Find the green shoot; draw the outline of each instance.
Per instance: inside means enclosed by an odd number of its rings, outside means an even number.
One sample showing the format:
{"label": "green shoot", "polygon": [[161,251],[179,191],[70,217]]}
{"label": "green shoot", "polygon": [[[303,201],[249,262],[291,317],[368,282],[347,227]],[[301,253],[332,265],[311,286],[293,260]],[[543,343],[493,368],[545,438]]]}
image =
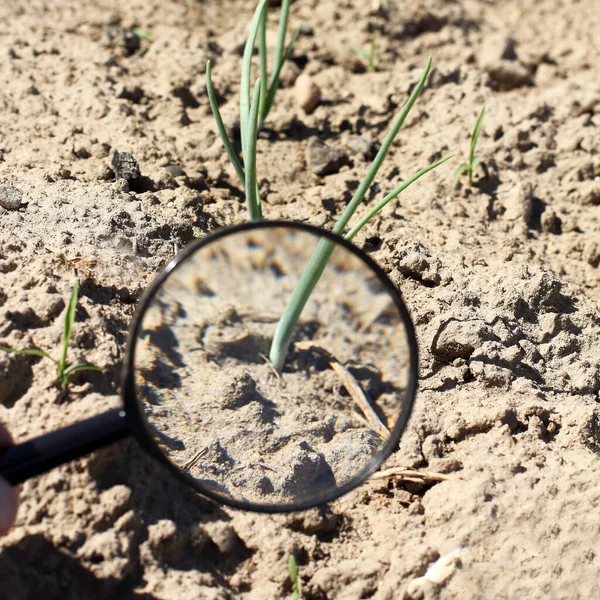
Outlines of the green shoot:
{"label": "green shoot", "polygon": [[56,365],[57,373],[57,382],[63,389],[67,388],[69,378],[74,374],[81,371],[91,371],[102,372],[103,369],[88,363],[82,363],[71,365],[67,362],[67,355],[77,306],[79,285],[76,279],[73,287],[68,305],[65,314],[62,338],[62,347],[60,360],[55,359],[43,350],[36,348],[30,348],[21,350],[13,349],[8,347],[0,346],[0,350],[10,353],[35,356],[49,359]]}
{"label": "green shoot", "polygon": [[261,101],[259,115],[259,129],[261,128],[269,113],[279,86],[281,69],[291,54],[294,45],[301,31],[301,25],[297,28],[292,36],[290,43],[286,47],[286,41],[289,16],[289,11],[291,0],[282,0],[278,31],[273,61],[273,70],[269,79],[268,74],[268,63],[266,45],[266,29],[267,11],[263,12],[259,37],[259,51],[260,77],[263,83],[263,89],[261,93]]}
{"label": "green shoot", "polygon": [[[261,111],[269,108],[275,82],[278,76],[277,70],[272,76],[270,86],[266,85],[267,70],[265,58],[265,23],[268,0],[261,0],[255,10],[242,61],[240,101],[240,124],[244,169],[240,163],[226,132],[220,114],[211,78],[210,62],[207,66],[207,91],[219,132],[229,157],[245,190],[247,206],[251,220],[255,222],[263,219],[256,173],[256,139],[261,120]],[[420,170],[387,195],[365,214],[353,228],[346,232],[348,224],[371,186],[394,140],[423,88],[431,67],[431,57],[424,72],[392,126],[363,180],[334,227],[332,232],[350,240],[393,199],[411,184],[430,171],[450,159],[453,155],[447,156]],[[320,279],[335,248],[335,244],[323,238],[318,245],[290,298],[276,329],[270,349],[269,358],[276,370],[281,372],[296,324],[314,288]],[[283,52],[287,14],[289,2],[283,1],[276,61],[279,69],[291,49],[291,45]],[[256,82],[251,99],[250,95],[250,82],[252,67],[252,55],[258,36],[261,78]],[[372,55],[374,52],[374,37],[372,43]],[[267,93],[265,102],[265,88]]]}
{"label": "green shoot", "polygon": [[301,580],[299,576],[297,564],[294,555],[290,555],[288,563],[289,576],[292,583],[292,600],[302,600],[302,589]]}
{"label": "green shoot", "polygon": [[246,184],[245,189],[247,206],[252,221],[257,221],[262,219],[261,203],[258,190],[256,170],[256,159],[257,123],[261,93],[262,86],[260,80],[257,80],[254,90],[248,122],[245,147],[246,151],[245,155],[246,159]]}
{"label": "green shoot", "polygon": [[[277,371],[281,372],[296,324],[314,288],[320,279],[335,248],[334,242],[323,238],[318,244],[316,249],[291,296],[275,331],[270,350],[269,359]],[[355,194],[346,207],[333,229],[333,233],[343,236],[349,222],[372,184],[381,165],[390,148],[392,143],[423,88],[430,70],[432,62],[430,58],[423,74],[393,125]],[[450,159],[454,155],[450,155],[420,170],[385,197],[358,222],[345,236],[349,240],[388,203],[406,188],[428,172]]]}
{"label": "green shoot", "polygon": [[248,155],[246,145],[248,138],[248,124],[251,106],[250,89],[250,85],[252,65],[252,57],[255,45],[256,38],[263,19],[266,15],[266,10],[268,6],[268,0],[261,0],[257,6],[254,13],[250,28],[250,33],[245,45],[242,62],[242,68],[240,84],[240,129],[243,155],[246,161]]}
{"label": "green shoot", "polygon": [[378,67],[375,63],[376,37],[376,33],[374,30],[371,35],[370,42],[370,47],[368,51],[362,48],[351,48],[352,52],[353,52],[362,58],[365,62],[367,67],[367,72],[372,73],[378,71]]}
{"label": "green shoot", "polygon": [[462,174],[466,171],[468,176],[468,185],[473,186],[473,176],[479,163],[479,157],[475,155],[475,151],[477,143],[483,124],[485,113],[485,106],[481,111],[471,137],[468,161],[460,165],[456,170],[453,187],[455,188]]}
{"label": "green shoot", "polygon": [[[266,27],[268,0],[261,0],[255,9],[243,55],[240,88],[240,129],[242,145],[242,154],[247,162],[251,149],[246,146],[252,137],[256,141],[256,132],[262,128],[264,122],[272,107],[279,85],[281,69],[290,55],[301,30],[301,25],[295,31],[289,44],[285,47],[289,14],[290,0],[282,0],[281,12],[274,58],[274,68],[269,79],[266,45]],[[206,70],[206,86],[210,104],[217,126],[218,131],[230,160],[242,185],[246,191],[248,208],[252,221],[262,219],[260,196],[257,183],[249,201],[245,173],[226,131],[218,106],[211,75],[211,65],[209,60]],[[250,85],[252,66],[252,57],[257,36],[259,40],[259,58],[261,86],[257,126],[249,122],[251,104]]]}
{"label": "green shoot", "polygon": [[132,31],[138,38],[144,42],[142,46],[136,50],[136,54],[141,57],[145,55],[153,41],[152,34],[150,30],[137,26]]}
{"label": "green shoot", "polygon": [[225,147],[228,156],[238,176],[243,187],[245,187],[245,176],[244,171],[236,153],[230,141],[224,126],[218,105],[215,92],[212,84],[211,71],[211,63],[209,60],[206,67],[206,84],[208,96],[219,133]]}
{"label": "green shoot", "polygon": [[210,60],[206,68],[206,83],[209,100],[217,126],[218,131],[230,160],[246,193],[246,202],[251,221],[257,221],[262,219],[261,203],[256,175],[256,145],[258,128],[257,117],[251,117],[251,112],[254,107],[254,114],[258,115],[262,93],[262,85],[257,82],[255,89],[258,88],[259,99],[252,107],[250,95],[250,84],[252,64],[252,56],[256,39],[266,14],[268,0],[261,0],[255,10],[250,29],[250,33],[245,45],[242,64],[240,91],[240,133],[245,166],[242,166],[228,136],[221,116],[212,81]]}

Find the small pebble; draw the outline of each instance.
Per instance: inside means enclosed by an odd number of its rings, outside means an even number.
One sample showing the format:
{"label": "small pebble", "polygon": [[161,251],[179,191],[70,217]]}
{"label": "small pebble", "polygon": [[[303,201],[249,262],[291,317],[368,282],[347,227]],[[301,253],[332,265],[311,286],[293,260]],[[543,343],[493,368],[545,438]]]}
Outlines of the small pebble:
{"label": "small pebble", "polygon": [[22,201],[23,193],[20,189],[10,186],[0,186],[0,206],[8,210],[17,210],[21,205]]}
{"label": "small pebble", "polygon": [[347,145],[348,149],[354,154],[360,154],[368,159],[374,157],[378,149],[377,145],[370,139],[368,137],[356,135],[352,135],[348,137]]}
{"label": "small pebble", "polygon": [[165,171],[168,171],[167,172],[175,177],[183,176],[184,172],[180,166],[172,164],[168,164],[170,165],[165,166]]}
{"label": "small pebble", "polygon": [[295,92],[297,105],[307,114],[309,114],[313,112],[321,100],[321,91],[310,76],[303,73],[298,76],[295,83]]}
{"label": "small pebble", "polygon": [[316,137],[314,137],[309,140],[306,151],[306,161],[312,172],[319,176],[327,175],[337,173],[343,165],[348,164],[349,159],[347,153],[343,150],[339,148],[329,146]]}
{"label": "small pebble", "polygon": [[134,157],[128,153],[114,152],[111,162],[111,166],[115,174],[115,179],[124,179],[128,181],[137,180],[140,176],[140,172],[138,164]]}

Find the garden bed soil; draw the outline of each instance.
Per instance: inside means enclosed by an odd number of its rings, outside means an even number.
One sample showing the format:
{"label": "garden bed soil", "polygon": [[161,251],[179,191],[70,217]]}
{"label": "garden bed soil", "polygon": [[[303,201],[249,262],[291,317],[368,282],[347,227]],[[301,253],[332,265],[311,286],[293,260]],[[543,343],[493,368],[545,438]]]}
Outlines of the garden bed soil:
{"label": "garden bed soil", "polygon": [[[414,320],[420,347],[420,389],[410,423],[384,474],[325,507],[287,515],[261,515],[218,506],[185,488],[129,439],[22,485],[18,522],[0,545],[0,597],[15,600],[40,598],[257,599],[291,597],[287,558],[295,554],[307,599],[594,598],[599,571],[600,435],[599,387],[600,207],[598,13],[593,1],[542,0],[528,6],[516,1],[334,2],[294,1],[290,27],[305,23],[258,145],[258,173],[265,217],[300,220],[331,228],[368,167],[374,151],[431,55],[435,63],[427,84],[367,196],[374,200],[432,161],[454,150],[460,155],[408,189],[354,238],[400,288]],[[64,310],[77,268],[81,292],[69,358],[104,366],[106,373],[79,373],[66,397],[53,384],[55,373],[50,361],[12,354],[0,356],[0,416],[19,442],[120,405],[119,384],[128,327],[141,294],[164,264],[186,244],[222,227],[248,220],[242,191],[218,137],[205,91],[204,67],[209,58],[225,121],[234,138],[237,132],[240,57],[254,3],[247,0],[15,1],[0,3],[0,343],[19,348],[35,345],[56,354],[60,343]],[[472,188],[463,179],[453,191],[453,173],[466,156],[472,129],[483,105],[488,109],[478,147],[481,162]],[[370,74],[352,47],[366,47],[376,29],[376,72]],[[321,91],[318,105],[307,115],[306,78],[294,86],[301,72]],[[276,8],[269,20],[269,48],[276,33]],[[413,475],[393,475],[401,466]]]}

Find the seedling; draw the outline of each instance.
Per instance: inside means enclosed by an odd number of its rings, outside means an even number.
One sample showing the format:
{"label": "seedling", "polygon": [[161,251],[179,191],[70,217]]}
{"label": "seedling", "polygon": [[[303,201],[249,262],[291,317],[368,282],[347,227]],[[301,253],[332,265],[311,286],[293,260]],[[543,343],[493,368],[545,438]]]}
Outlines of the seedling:
{"label": "seedling", "polygon": [[78,290],[79,286],[76,278],[71,294],[68,306],[65,314],[62,341],[62,352],[59,360],[57,360],[44,351],[38,348],[30,348],[21,350],[0,346],[0,350],[10,353],[35,356],[49,359],[56,365],[57,373],[57,382],[63,389],[67,388],[69,378],[76,373],[82,371],[91,371],[102,372],[103,369],[88,363],[82,363],[71,365],[67,362],[67,354],[73,326],[78,298]]}
{"label": "seedling", "polygon": [[136,54],[141,57],[145,55],[153,41],[152,34],[150,30],[138,26],[133,29],[133,33],[141,40],[145,43],[145,44],[136,50]]}
{"label": "seedling", "polygon": [[[256,142],[259,123],[259,111],[263,79],[257,80],[251,99],[250,88],[252,57],[255,40],[264,17],[268,0],[262,0],[256,8],[244,52],[242,65],[240,101],[240,124],[244,166],[242,166],[225,131],[212,84],[210,61],[207,66],[207,91],[218,129],[228,155],[245,190],[247,208],[252,221],[262,220],[262,211],[256,173]],[[377,214],[393,199],[422,176],[454,156],[449,155],[425,167],[407,179],[377,203],[350,230],[346,231],[349,222],[371,186],[384,159],[409,112],[423,88],[431,67],[431,57],[423,74],[394,123],[363,180],[334,227],[333,232],[350,240]],[[281,372],[295,325],[307,301],[320,278],[335,247],[334,243],[328,240],[321,240],[291,297],[277,326],[271,346],[269,358],[276,370]]]}
{"label": "seedling", "polygon": [[468,185],[473,186],[473,175],[479,163],[479,157],[475,155],[475,151],[477,143],[482,127],[485,114],[485,106],[481,111],[472,134],[471,139],[468,160],[467,162],[461,164],[456,170],[453,187],[456,187],[459,179],[466,170],[468,177]]}
{"label": "seedling", "polygon": [[376,36],[376,32],[374,30],[371,35],[370,42],[370,47],[368,51],[362,48],[351,48],[352,51],[359,56],[365,61],[367,67],[367,71],[370,73],[376,72],[379,69],[375,63]]}
{"label": "seedling", "polygon": [[292,583],[292,600],[302,600],[302,589],[301,580],[299,576],[297,564],[294,555],[290,555],[288,563],[289,575],[290,579]]}
{"label": "seedling", "polygon": [[[250,100],[249,86],[252,58],[256,37],[258,36],[260,76],[262,82],[258,112],[258,129],[262,127],[272,107],[279,86],[281,70],[285,62],[291,54],[294,45],[301,31],[302,25],[298,26],[291,38],[290,42],[286,47],[286,41],[289,16],[290,0],[282,0],[275,51],[273,59],[273,69],[269,77],[266,37],[266,26],[269,0],[261,0],[255,11],[251,25],[250,33],[245,46],[243,61],[241,95],[241,125],[242,145],[247,131],[247,121]],[[209,80],[211,75],[207,66],[207,86],[210,98],[212,86]],[[211,104],[214,113],[215,100],[211,98]]]}
{"label": "seedling", "polygon": [[[422,176],[439,166],[455,155],[449,155],[425,167],[407,179],[378,202],[346,233],[346,227],[372,184],[383,161],[392,143],[424,86],[431,67],[432,59],[430,58],[423,74],[387,135],[380,149],[353,197],[331,231],[351,241],[359,231],[393,199]],[[335,246],[333,242],[323,239],[319,243],[291,297],[277,326],[268,357],[277,371],[282,369],[296,323],[309,297],[324,271]]]}

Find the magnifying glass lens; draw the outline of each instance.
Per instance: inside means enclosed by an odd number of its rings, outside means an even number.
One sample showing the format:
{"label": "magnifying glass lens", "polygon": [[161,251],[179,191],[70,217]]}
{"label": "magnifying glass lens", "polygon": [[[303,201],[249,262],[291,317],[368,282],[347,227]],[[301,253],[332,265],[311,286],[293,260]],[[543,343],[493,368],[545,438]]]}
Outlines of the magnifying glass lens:
{"label": "magnifying glass lens", "polygon": [[137,329],[134,356],[136,394],[151,433],[162,453],[198,490],[220,501],[252,507],[300,508],[330,500],[365,479],[397,443],[412,403],[411,364],[412,330],[395,291],[381,273],[348,246],[337,244],[326,268],[299,317],[281,374],[267,360],[276,327],[321,237],[311,230],[281,226],[239,230],[214,239],[190,254],[172,270],[149,301]]}

